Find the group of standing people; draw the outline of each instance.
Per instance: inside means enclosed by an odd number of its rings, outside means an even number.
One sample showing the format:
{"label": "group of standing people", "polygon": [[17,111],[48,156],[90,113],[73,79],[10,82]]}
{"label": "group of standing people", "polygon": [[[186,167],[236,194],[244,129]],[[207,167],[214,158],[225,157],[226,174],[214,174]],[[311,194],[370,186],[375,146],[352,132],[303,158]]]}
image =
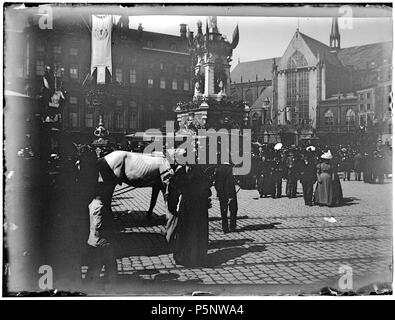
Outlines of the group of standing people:
{"label": "group of standing people", "polygon": [[[333,157],[330,151],[320,154],[316,152],[316,147],[310,146],[302,151],[294,149],[285,150],[281,144],[277,144],[273,150],[259,150],[260,154],[254,159],[257,163],[257,189],[261,198],[269,196],[275,199],[282,197],[283,192],[282,181],[286,178],[286,184],[285,193],[288,198],[296,198],[297,194],[297,185],[299,180],[302,186],[305,205],[312,206],[315,204],[333,206],[341,204],[343,196],[339,177],[335,167],[331,162]],[[318,181],[315,191],[314,190],[314,184]]]}

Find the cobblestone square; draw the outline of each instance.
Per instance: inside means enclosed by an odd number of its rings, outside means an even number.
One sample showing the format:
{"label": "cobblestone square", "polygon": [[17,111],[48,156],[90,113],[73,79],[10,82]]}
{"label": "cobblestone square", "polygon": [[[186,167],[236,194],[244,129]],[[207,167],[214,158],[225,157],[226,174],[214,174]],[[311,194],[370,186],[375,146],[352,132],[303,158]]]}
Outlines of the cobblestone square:
{"label": "cobblestone square", "polygon": [[[116,189],[113,201],[113,206],[124,256],[117,259],[119,276],[130,276],[146,285],[135,287],[124,282],[121,290],[125,290],[130,294],[189,294],[198,290],[218,294],[258,295],[263,294],[318,294],[320,289],[325,286],[338,287],[339,278],[343,275],[339,270],[342,266],[352,267],[353,290],[373,283],[392,281],[392,207],[391,196],[392,184],[388,181],[382,185],[351,181],[342,183],[345,200],[345,206],[332,208],[315,206],[309,207],[304,205],[300,185],[298,185],[298,197],[294,199],[284,197],[280,199],[260,198],[256,190],[239,190],[238,195],[239,206],[237,228],[236,232],[227,234],[222,233],[218,201],[213,191],[212,207],[209,212],[209,249],[207,266],[202,268],[187,268],[175,263],[170,249],[163,236],[165,208],[162,196],[159,197],[155,212],[156,216],[153,222],[149,222],[146,217],[151,192],[150,188],[136,189],[118,196]],[[168,289],[153,292],[149,289],[152,283],[163,285]],[[328,222],[324,218],[335,218],[335,222]]]}

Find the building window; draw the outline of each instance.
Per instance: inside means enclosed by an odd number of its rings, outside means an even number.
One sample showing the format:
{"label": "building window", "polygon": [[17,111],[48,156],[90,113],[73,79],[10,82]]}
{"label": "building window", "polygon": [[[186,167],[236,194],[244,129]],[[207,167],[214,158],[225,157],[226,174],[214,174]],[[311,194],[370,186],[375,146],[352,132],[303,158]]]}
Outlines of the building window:
{"label": "building window", "polygon": [[136,102],[132,100],[133,101],[130,101],[129,105],[130,103],[130,108],[134,110],[137,109],[137,103]]}
{"label": "building window", "polygon": [[184,79],[183,87],[184,91],[188,91],[189,89],[189,81],[186,79]]}
{"label": "building window", "polygon": [[118,107],[122,107],[123,103],[122,104],[122,100],[118,99],[116,101],[116,106]]}
{"label": "building window", "polygon": [[361,92],[359,95],[359,100],[364,100],[363,95]]}
{"label": "building window", "polygon": [[77,97],[71,96],[70,96],[69,100],[70,104],[77,104],[78,102],[78,101]]}
{"label": "building window", "polygon": [[300,68],[307,67],[308,65],[307,61],[302,53],[298,51],[295,51],[295,52],[290,58],[288,62],[288,69]]}
{"label": "building window", "polygon": [[44,62],[41,60],[37,60],[36,63],[36,75],[40,76],[44,75],[44,70],[45,72],[44,66]]}
{"label": "building window", "polygon": [[360,126],[364,126],[366,124],[365,121],[365,117],[362,115],[360,115],[359,118],[359,124]]}
{"label": "building window", "polygon": [[93,128],[93,113],[86,113],[85,118],[85,127],[88,128]]}
{"label": "building window", "polygon": [[136,69],[130,69],[130,83],[135,84],[136,82]]}
{"label": "building window", "polygon": [[[304,56],[300,52],[296,51],[289,61],[288,66],[291,70],[287,73],[286,82],[286,90],[287,104],[286,121],[289,121],[294,124],[300,123],[298,124],[309,122],[309,71],[305,67],[307,66],[307,62]],[[297,71],[295,69],[297,68],[301,68]]]}
{"label": "building window", "polygon": [[371,93],[369,91],[367,94],[367,99],[370,99],[371,95]]}
{"label": "building window", "polygon": [[78,68],[77,66],[74,66],[70,67],[70,79],[78,79]]}
{"label": "building window", "polygon": [[173,79],[172,82],[172,88],[173,90],[177,90],[178,88],[177,84],[177,80],[175,79]]}
{"label": "building window", "polygon": [[123,129],[124,125],[123,127],[123,118],[121,114],[121,113],[117,112],[119,113],[115,113],[115,129]]}
{"label": "building window", "polygon": [[37,44],[36,49],[37,52],[39,53],[43,53],[45,50],[44,45],[40,44]]}
{"label": "building window", "polygon": [[365,105],[361,104],[359,106],[359,111],[362,112],[364,111],[364,106]]}
{"label": "building window", "polygon": [[129,129],[136,130],[138,127],[138,116],[136,111],[130,110],[129,115]]}
{"label": "building window", "polygon": [[148,78],[147,81],[148,88],[153,88],[154,84],[154,80],[152,78]]}
{"label": "building window", "polygon": [[327,110],[324,115],[325,120],[325,124],[328,125],[333,125],[334,123],[334,115],[332,111],[331,110]]}
{"label": "building window", "polygon": [[348,109],[350,110],[347,110],[346,117],[346,125],[353,125],[351,126],[355,125],[355,113],[352,109]]}
{"label": "building window", "polygon": [[110,120],[111,118],[109,113],[105,113],[103,116],[103,122],[105,127],[111,128],[112,126],[111,127],[111,122]]}
{"label": "building window", "polygon": [[78,54],[78,49],[76,48],[70,48],[70,55],[75,56],[79,55]]}
{"label": "building window", "polygon": [[370,111],[371,109],[371,105],[369,102],[367,105],[367,111]]}
{"label": "building window", "polygon": [[122,69],[118,68],[116,68],[116,82],[121,83],[122,83],[123,77],[122,73]]}
{"label": "building window", "polygon": [[53,48],[54,54],[60,55],[62,52],[61,46],[54,46]]}
{"label": "building window", "polygon": [[159,67],[161,71],[162,69],[162,72],[165,68],[164,63],[160,63]]}
{"label": "building window", "polygon": [[160,81],[160,87],[161,89],[165,89],[166,87],[166,80],[163,78],[161,78]]}
{"label": "building window", "polygon": [[78,113],[76,112],[70,112],[69,117],[69,121],[71,129],[72,128],[77,128],[78,126]]}

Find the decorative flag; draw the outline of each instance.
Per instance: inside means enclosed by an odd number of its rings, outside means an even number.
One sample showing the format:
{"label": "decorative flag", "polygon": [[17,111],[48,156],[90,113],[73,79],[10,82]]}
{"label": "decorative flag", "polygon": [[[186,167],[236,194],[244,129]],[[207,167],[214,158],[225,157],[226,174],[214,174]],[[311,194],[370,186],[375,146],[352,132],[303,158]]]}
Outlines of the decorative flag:
{"label": "decorative flag", "polygon": [[239,42],[239,30],[238,25],[237,25],[233,33],[232,41],[231,46],[234,50],[236,48]]}
{"label": "decorative flag", "polygon": [[112,75],[112,66],[111,43],[111,34],[113,22],[113,18],[112,15],[92,15],[92,32],[91,49],[92,47],[91,56],[91,73],[92,75],[96,68],[97,72],[97,84],[105,84],[105,79],[106,70],[107,68]]}

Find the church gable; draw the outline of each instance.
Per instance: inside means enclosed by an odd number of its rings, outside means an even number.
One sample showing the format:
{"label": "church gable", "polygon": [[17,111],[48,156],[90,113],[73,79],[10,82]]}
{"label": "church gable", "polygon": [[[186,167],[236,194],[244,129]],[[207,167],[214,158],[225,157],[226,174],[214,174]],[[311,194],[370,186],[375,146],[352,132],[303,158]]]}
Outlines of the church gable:
{"label": "church gable", "polygon": [[[310,66],[316,66],[317,62],[318,62],[317,58],[306,43],[301,35],[301,34],[298,30],[294,35],[280,61],[279,66],[279,70],[283,70],[293,68],[297,65],[297,67]],[[308,65],[302,65],[306,63]]]}

